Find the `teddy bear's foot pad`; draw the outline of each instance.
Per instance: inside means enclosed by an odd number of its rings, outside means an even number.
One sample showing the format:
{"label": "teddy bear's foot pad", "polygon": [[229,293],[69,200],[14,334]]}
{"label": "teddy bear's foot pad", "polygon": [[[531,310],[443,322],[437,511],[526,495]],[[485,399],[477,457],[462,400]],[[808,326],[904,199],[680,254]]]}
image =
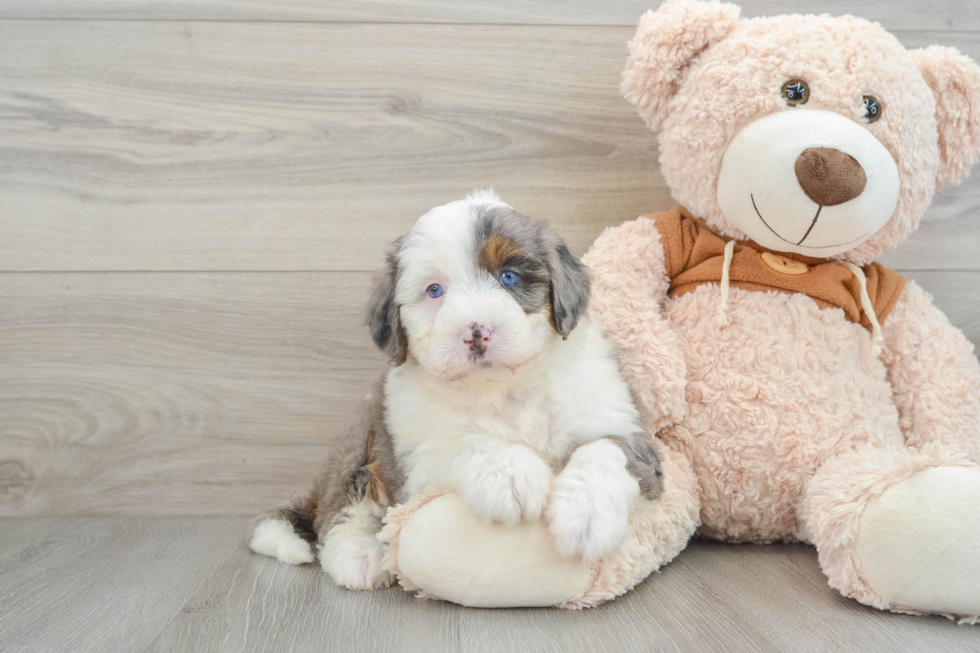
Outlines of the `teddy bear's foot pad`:
{"label": "teddy bear's foot pad", "polygon": [[857,541],[857,551],[861,573],[868,585],[893,608],[954,615],[980,615],[980,474],[980,467],[941,467],[925,470],[891,488],[868,505],[862,518]]}

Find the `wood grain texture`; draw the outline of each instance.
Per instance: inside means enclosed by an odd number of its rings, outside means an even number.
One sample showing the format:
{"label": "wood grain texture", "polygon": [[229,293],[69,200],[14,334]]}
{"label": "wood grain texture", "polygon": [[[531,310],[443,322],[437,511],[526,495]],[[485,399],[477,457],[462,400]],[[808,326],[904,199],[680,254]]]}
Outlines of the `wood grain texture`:
{"label": "wood grain texture", "polygon": [[933,296],[934,304],[946,314],[952,324],[961,329],[976,347],[980,348],[980,274],[973,272],[931,271],[903,271],[904,276],[914,281]]}
{"label": "wood grain texture", "polygon": [[254,514],[277,504],[310,485],[333,438],[385,366],[360,321],[369,283],[369,274],[0,274],[0,417],[0,514]]}
{"label": "wood grain texture", "polygon": [[[0,515],[124,514],[256,514],[309,487],[335,435],[385,366],[360,321],[370,284],[369,273],[0,273],[0,510]],[[980,272],[905,272],[935,296],[936,304],[976,343],[980,343]]]}
{"label": "wood grain texture", "polygon": [[[677,565],[704,583],[719,603],[734,606],[738,614],[779,651],[859,651],[934,650],[965,651],[973,649],[980,643],[980,633],[960,627],[948,629],[953,623],[938,617],[911,620],[894,613],[882,612],[843,597],[828,586],[817,562],[815,549],[804,545],[733,545],[696,540],[667,570]],[[647,580],[644,586],[655,582],[655,577]]]}
{"label": "wood grain texture", "polygon": [[914,617],[880,612],[841,597],[826,585],[812,548],[800,545],[731,545],[694,541],[677,559],[629,593],[597,609],[573,612],[550,609],[516,610],[473,610],[442,602],[418,600],[398,588],[371,592],[351,592],[334,587],[315,564],[295,568],[251,553],[244,544],[248,529],[242,518],[123,518],[0,519],[0,592],[0,648],[6,652],[89,651],[379,651],[533,651],[561,653],[575,650],[785,652],[859,650],[871,653],[901,650],[956,652],[976,650],[980,633],[938,617]]}
{"label": "wood grain texture", "polygon": [[[659,172],[655,139],[617,89],[631,27],[594,27],[33,21],[0,21],[0,258],[0,270],[371,270],[388,244],[431,207],[458,198],[477,186],[493,186],[520,211],[551,220],[580,254],[606,226],[674,205]],[[980,174],[939,197],[925,226],[885,262],[906,269],[980,269]],[[945,41],[980,59],[980,38],[975,33],[898,33],[911,45]]]}
{"label": "wood grain texture", "polygon": [[[448,0],[360,0],[340,2],[318,2],[314,0],[239,0],[232,2],[217,0],[0,0],[0,18],[20,18],[133,20],[286,21],[414,23],[593,25],[634,26],[642,13],[659,5],[660,0],[536,0],[500,0],[485,3]],[[973,0],[945,0],[941,2],[866,0],[859,2],[843,0],[741,0],[737,3],[746,17],[787,13],[852,14],[880,22],[889,29],[928,30],[980,30],[980,15]]]}
{"label": "wood grain texture", "polygon": [[40,520],[32,519],[3,520],[0,525],[5,543],[18,551],[16,555],[0,559],[0,649],[8,653],[62,651],[103,653],[111,651],[128,652],[144,650],[158,634],[184,607],[235,548],[240,546],[246,531],[241,519],[218,519],[105,518]]}
{"label": "wood grain texture", "polygon": [[0,267],[9,270],[371,270],[387,245],[431,207],[457,199],[479,186],[493,186],[523,211],[554,220],[575,250],[582,253],[603,227],[670,201],[659,175],[654,134],[645,129],[616,89],[626,33],[622,28],[576,28],[188,23],[0,22],[0,200],[8,209],[0,212]]}
{"label": "wood grain texture", "polygon": [[[458,651],[606,649],[620,651],[976,651],[979,631],[943,620],[881,613],[842,598],[828,587],[811,548],[735,546],[695,542],[672,564],[611,605],[590,611],[476,610],[414,598],[398,590],[350,593],[330,585],[316,566],[288,567],[248,552],[244,517],[140,517],[144,515],[252,515],[308,487],[330,442],[385,364],[360,324],[370,276],[387,244],[429,208],[490,184],[522,211],[551,220],[580,254],[605,226],[672,205],[657,164],[656,139],[617,92],[619,73],[639,14],[659,0],[459,2],[455,0],[0,0],[0,515],[63,515],[0,519],[0,651]],[[976,344],[980,337],[980,174],[938,196],[920,230],[884,260],[923,286]],[[855,14],[881,22],[911,48],[942,42],[980,59],[980,7],[975,0],[752,0],[740,3],[745,16],[801,11]]]}

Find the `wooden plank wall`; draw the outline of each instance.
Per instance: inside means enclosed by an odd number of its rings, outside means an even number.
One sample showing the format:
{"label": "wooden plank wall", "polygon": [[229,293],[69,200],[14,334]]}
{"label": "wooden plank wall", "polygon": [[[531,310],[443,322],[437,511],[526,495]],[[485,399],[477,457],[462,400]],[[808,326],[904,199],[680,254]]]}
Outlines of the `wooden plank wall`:
{"label": "wooden plank wall", "polygon": [[[551,219],[580,254],[604,227],[671,204],[657,165],[656,140],[616,90],[628,40],[647,1],[475,3],[444,0],[314,2],[298,0],[0,0],[0,515],[119,514],[252,514],[305,487],[335,431],[384,365],[360,324],[361,307],[385,246],[427,209],[489,184],[524,212]],[[938,197],[922,229],[886,261],[929,289],[954,322],[980,343],[980,173]],[[880,21],[910,47],[944,42],[980,59],[980,7],[972,0],[763,1],[742,2],[746,16],[784,11],[849,12]]]}

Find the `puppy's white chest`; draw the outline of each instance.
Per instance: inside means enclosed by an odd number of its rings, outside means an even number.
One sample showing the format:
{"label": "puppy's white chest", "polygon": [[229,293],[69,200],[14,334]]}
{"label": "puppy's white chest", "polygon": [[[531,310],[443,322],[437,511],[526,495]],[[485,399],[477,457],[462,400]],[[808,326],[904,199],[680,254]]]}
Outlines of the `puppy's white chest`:
{"label": "puppy's white chest", "polygon": [[529,446],[546,459],[558,455],[553,449],[557,424],[553,417],[555,412],[544,392],[515,391],[494,396],[473,396],[466,400],[442,401],[423,400],[414,402],[416,410],[402,412],[395,429],[396,447],[434,449],[454,446],[459,439],[471,435],[485,435],[510,443],[520,443]]}
{"label": "puppy's white chest", "polygon": [[484,433],[510,443],[522,443],[530,447],[546,458],[553,454],[549,446],[554,437],[553,408],[545,396],[541,393],[515,391],[508,394],[499,401],[475,412],[470,428],[472,433]]}

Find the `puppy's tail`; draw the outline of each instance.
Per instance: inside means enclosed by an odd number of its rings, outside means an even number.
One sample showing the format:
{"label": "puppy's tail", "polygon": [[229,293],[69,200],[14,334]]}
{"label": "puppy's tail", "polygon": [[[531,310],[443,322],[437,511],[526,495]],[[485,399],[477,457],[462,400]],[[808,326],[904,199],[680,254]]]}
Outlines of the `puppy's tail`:
{"label": "puppy's tail", "polygon": [[276,558],[283,563],[300,565],[311,562],[315,559],[314,546],[317,540],[313,525],[313,516],[308,498],[304,497],[261,518],[255,527],[249,545],[254,552]]}

